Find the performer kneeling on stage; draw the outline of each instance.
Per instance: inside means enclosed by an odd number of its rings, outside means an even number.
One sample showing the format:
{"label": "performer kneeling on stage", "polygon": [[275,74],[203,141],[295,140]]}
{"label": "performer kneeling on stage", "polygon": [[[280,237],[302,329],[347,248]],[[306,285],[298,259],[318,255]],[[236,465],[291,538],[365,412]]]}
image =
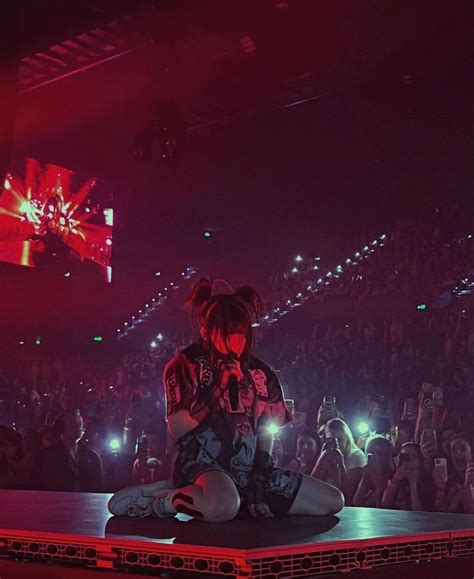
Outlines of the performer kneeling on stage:
{"label": "performer kneeling on stage", "polygon": [[168,429],[176,442],[176,459],[172,481],[163,481],[126,488],[116,493],[109,502],[109,510],[115,515],[167,517],[182,513],[210,522],[224,522],[233,519],[241,508],[247,508],[254,517],[269,517],[287,515],[325,515],[337,513],[344,506],[344,496],[338,489],[319,480],[293,471],[274,467],[271,459],[272,437],[268,428],[271,423],[282,427],[292,419],[284,400],[281,386],[275,372],[252,354],[252,324],[258,320],[261,312],[261,299],[251,287],[241,287],[233,294],[213,294],[213,283],[203,278],[194,287],[187,303],[199,321],[201,338],[173,358],[165,368],[164,379],[166,392]]}

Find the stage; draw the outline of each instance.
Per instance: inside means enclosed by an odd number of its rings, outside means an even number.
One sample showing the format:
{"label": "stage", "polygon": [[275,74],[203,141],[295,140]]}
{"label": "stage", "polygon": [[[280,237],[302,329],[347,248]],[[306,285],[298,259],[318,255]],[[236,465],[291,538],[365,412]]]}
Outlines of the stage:
{"label": "stage", "polygon": [[[290,517],[279,519],[255,519],[245,516],[229,523],[207,524],[184,517],[180,519],[131,519],[111,516],[107,509],[108,494],[63,493],[1,490],[0,495],[0,577],[8,566],[11,572],[4,577],[25,577],[27,572],[15,575],[14,570],[23,566],[28,570],[27,577],[38,577],[39,565],[25,565],[24,561],[56,563],[46,571],[49,578],[64,576],[91,576],[108,578],[120,576],[119,571],[128,571],[128,577],[144,574],[186,574],[193,577],[263,577],[267,578],[312,577],[351,571],[354,575],[375,576],[393,572],[399,577],[406,577],[424,562],[453,570],[457,578],[472,577],[474,554],[474,516],[385,510],[347,507],[335,517]],[[65,565],[82,567],[84,575],[79,572]]]}

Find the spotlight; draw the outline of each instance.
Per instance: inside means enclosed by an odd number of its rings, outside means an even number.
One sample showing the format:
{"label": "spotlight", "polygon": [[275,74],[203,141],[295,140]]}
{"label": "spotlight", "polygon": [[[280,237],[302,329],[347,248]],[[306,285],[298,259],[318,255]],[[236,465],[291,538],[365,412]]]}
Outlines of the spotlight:
{"label": "spotlight", "polygon": [[368,433],[370,428],[368,423],[364,421],[360,421],[357,426],[357,428],[358,432],[362,435]]}
{"label": "spotlight", "polygon": [[280,429],[276,424],[272,423],[270,423],[267,428],[269,434],[273,435],[273,436],[277,434],[278,433]]}
{"label": "spotlight", "polygon": [[121,448],[121,443],[119,439],[117,438],[112,438],[109,442],[108,444],[109,448],[112,452],[119,452]]}

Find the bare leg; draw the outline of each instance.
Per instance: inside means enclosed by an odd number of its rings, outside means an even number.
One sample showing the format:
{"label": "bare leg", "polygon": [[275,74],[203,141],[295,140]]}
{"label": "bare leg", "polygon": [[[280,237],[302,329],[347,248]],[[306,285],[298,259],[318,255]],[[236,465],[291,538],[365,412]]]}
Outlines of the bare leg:
{"label": "bare leg", "polygon": [[318,479],[303,475],[302,483],[294,502],[289,511],[288,515],[325,515],[334,514],[342,510],[344,503],[344,495],[340,490],[333,486],[323,482]]}
{"label": "bare leg", "polygon": [[170,500],[173,507],[179,512],[195,517],[203,519],[208,522],[223,522],[231,520],[237,515],[240,507],[240,498],[236,487],[230,476],[223,472],[215,471],[208,471],[199,476],[196,480],[194,484],[178,489],[170,495]]}

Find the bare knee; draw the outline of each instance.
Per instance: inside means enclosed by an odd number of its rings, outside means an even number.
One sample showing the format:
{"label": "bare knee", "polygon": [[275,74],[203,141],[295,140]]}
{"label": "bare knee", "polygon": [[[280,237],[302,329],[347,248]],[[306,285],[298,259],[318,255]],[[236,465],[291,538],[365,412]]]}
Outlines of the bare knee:
{"label": "bare knee", "polygon": [[294,502],[289,512],[290,515],[303,515],[320,516],[331,515],[341,511],[344,506],[344,495],[339,489],[320,480],[303,475],[302,483]]}
{"label": "bare knee", "polygon": [[200,508],[203,518],[207,521],[216,523],[229,521],[235,518],[240,508],[240,497],[236,487],[231,478],[227,475],[223,473],[209,472],[211,473],[204,473],[195,483],[202,489],[200,504]]}
{"label": "bare knee", "polygon": [[324,489],[319,489],[318,495],[320,500],[316,503],[311,502],[308,506],[309,512],[308,514],[323,516],[336,514],[343,509],[345,501],[343,493],[337,488],[330,485],[325,485]]}

